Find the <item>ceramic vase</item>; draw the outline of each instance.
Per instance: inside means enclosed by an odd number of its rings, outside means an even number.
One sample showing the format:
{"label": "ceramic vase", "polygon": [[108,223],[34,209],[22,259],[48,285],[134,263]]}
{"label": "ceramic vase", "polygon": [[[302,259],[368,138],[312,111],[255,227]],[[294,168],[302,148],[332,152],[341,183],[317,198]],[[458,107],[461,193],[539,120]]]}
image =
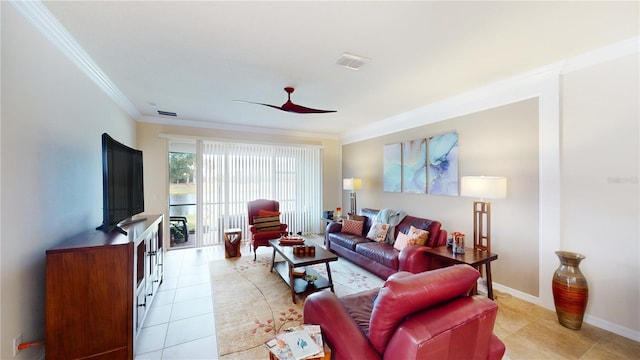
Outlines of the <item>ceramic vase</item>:
{"label": "ceramic vase", "polygon": [[571,252],[559,251],[554,252],[558,257],[560,261],[560,265],[555,272],[553,276],[552,287],[554,302],[559,323],[567,328],[577,330],[581,328],[582,322],[588,299],[588,285],[586,279],[580,270],[579,265],[581,261],[586,258],[583,255]]}

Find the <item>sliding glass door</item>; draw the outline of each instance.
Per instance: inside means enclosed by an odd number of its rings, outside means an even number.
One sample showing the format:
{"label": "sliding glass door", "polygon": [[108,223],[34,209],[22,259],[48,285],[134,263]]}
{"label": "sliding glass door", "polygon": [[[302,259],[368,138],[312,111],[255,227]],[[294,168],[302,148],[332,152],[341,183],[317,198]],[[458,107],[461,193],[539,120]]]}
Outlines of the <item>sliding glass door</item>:
{"label": "sliding glass door", "polygon": [[271,199],[280,201],[281,222],[288,224],[290,231],[308,233],[320,233],[321,229],[322,169],[321,151],[319,147],[258,144],[244,144],[198,140],[193,143],[195,150],[195,217],[193,221],[195,228],[195,246],[208,246],[222,244],[224,229],[241,228],[244,240],[249,238],[247,210],[247,202],[256,199]]}
{"label": "sliding glass door", "polygon": [[195,143],[193,142],[175,142],[171,144],[168,156],[169,166],[169,184],[170,248],[175,248],[192,247],[196,246],[196,239],[195,235],[197,206],[196,207],[197,188],[196,177],[197,173]]}

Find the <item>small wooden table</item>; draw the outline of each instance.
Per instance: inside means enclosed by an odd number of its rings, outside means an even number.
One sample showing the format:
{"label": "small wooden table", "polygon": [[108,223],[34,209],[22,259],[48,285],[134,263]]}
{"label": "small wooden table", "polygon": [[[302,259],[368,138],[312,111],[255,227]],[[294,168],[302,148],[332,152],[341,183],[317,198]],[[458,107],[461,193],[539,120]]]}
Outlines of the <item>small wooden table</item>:
{"label": "small wooden table", "polygon": [[238,228],[232,228],[224,231],[225,251],[225,258],[230,258],[237,257],[241,256],[240,250],[240,246],[242,237],[242,230]]}
{"label": "small wooden table", "polygon": [[[275,269],[288,286],[291,288],[292,302],[296,304],[296,294],[308,294],[322,289],[329,288],[334,292],[334,287],[332,281],[332,277],[329,262],[338,260],[338,256],[316,245],[315,255],[305,256],[293,255],[293,246],[279,245],[280,239],[269,240],[270,246],[274,249],[272,261],[271,272]],[[309,284],[303,278],[295,277],[292,269],[297,267],[305,267],[306,275],[314,275],[318,277],[313,284]],[[325,279],[308,265],[326,263],[327,275],[328,279]],[[284,259],[284,261],[275,262],[276,253],[280,254]]]}
{"label": "small wooden table", "polygon": [[480,271],[483,264],[485,267],[487,286],[487,295],[490,299],[494,300],[493,293],[490,263],[498,258],[498,254],[466,247],[464,248],[465,252],[464,254],[453,254],[452,248],[447,246],[440,246],[442,247],[430,248],[425,252],[450,265],[457,264],[467,264]]}

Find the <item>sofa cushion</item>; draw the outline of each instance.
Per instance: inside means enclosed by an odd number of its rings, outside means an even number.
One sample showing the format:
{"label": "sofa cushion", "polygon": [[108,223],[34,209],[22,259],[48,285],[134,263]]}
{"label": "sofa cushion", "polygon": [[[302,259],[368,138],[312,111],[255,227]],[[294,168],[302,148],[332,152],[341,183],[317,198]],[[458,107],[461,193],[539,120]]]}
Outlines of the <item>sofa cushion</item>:
{"label": "sofa cushion", "polygon": [[426,230],[430,232],[429,236],[425,245],[431,247],[439,246],[437,245],[438,238],[437,236],[440,231],[440,224],[438,221],[411,216],[407,215],[400,224],[396,225],[396,236],[399,231],[408,234],[412,226],[418,229]]}
{"label": "sofa cushion", "polygon": [[375,300],[379,291],[379,287],[374,289],[368,290],[345,296],[338,298],[348,313],[363,331],[368,338],[369,331],[369,323]]}
{"label": "sofa cushion", "polygon": [[389,224],[387,224],[379,222],[374,222],[366,236],[369,239],[381,243],[385,242],[386,236],[389,229]]}
{"label": "sofa cushion", "polygon": [[415,239],[404,233],[400,232],[397,237],[394,243],[393,247],[399,251],[401,251],[406,247],[410,245],[415,245],[416,243]]}
{"label": "sofa cushion", "polygon": [[379,211],[380,210],[371,209],[367,208],[363,208],[359,211],[359,215],[364,216],[365,216],[365,220],[363,230],[363,234],[367,234],[371,227],[373,223],[372,219],[374,218]]}
{"label": "sofa cushion", "polygon": [[258,216],[279,216],[280,214],[280,212],[276,211],[271,211],[262,209],[258,209]]}
{"label": "sofa cushion", "polygon": [[416,228],[412,225],[407,235],[413,240],[414,244],[419,245],[425,245],[427,241],[429,235],[429,231],[421,229]]}
{"label": "sofa cushion", "polygon": [[350,220],[363,221],[363,223],[366,219],[366,216],[356,215],[357,214],[348,213],[348,219]]}
{"label": "sofa cushion", "polygon": [[276,231],[281,229],[281,226],[279,216],[258,216],[253,218],[254,226],[257,231]]}
{"label": "sofa cushion", "polygon": [[362,236],[363,222],[364,221],[358,221],[354,220],[344,219],[341,231],[344,233],[360,236]]}
{"label": "sofa cushion", "polygon": [[330,246],[334,244],[341,247],[348,249],[355,252],[356,245],[362,243],[368,243],[372,241],[360,236],[353,235],[340,232],[338,233],[333,233],[329,234],[329,238]]}
{"label": "sofa cushion", "polygon": [[376,305],[371,313],[369,338],[373,346],[379,353],[383,353],[391,337],[400,323],[407,316],[421,310],[467,294],[473,287],[480,275],[478,271],[467,265],[455,265],[435,270],[407,276],[400,272],[390,276],[381,289],[376,299]]}
{"label": "sofa cushion", "polygon": [[377,263],[393,269],[398,269],[399,263],[398,257],[399,253],[392,245],[370,241],[356,245],[355,252],[368,258]]}

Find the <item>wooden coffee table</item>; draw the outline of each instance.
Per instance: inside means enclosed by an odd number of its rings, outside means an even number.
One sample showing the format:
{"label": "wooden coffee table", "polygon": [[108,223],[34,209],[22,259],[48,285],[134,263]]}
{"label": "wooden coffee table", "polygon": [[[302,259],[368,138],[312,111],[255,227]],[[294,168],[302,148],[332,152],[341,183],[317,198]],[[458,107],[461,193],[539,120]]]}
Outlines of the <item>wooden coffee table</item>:
{"label": "wooden coffee table", "polygon": [[[307,294],[327,288],[334,292],[330,267],[329,263],[338,260],[338,256],[316,245],[315,255],[299,256],[293,254],[293,246],[281,246],[278,239],[269,240],[270,246],[274,249],[272,261],[271,272],[275,269],[288,286],[291,288],[292,301],[296,304],[296,294]],[[309,284],[302,278],[294,276],[293,269],[298,267],[305,267],[306,275],[314,275],[318,277],[313,284]],[[326,264],[327,275],[328,279],[317,273],[310,265],[322,263]],[[280,254],[284,261],[275,262],[276,253]]]}

